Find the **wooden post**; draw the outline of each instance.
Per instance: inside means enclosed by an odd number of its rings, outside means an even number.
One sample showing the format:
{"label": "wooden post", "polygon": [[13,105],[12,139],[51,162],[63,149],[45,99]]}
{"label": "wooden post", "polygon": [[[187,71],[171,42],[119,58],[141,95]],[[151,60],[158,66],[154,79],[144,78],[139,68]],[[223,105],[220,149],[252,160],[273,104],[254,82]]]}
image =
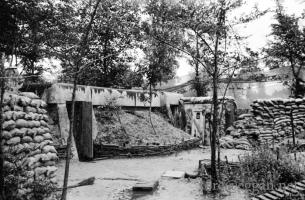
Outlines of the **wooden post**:
{"label": "wooden post", "polygon": [[93,158],[93,149],[92,128],[92,103],[90,102],[76,102],[75,105],[75,116],[74,121],[75,119],[74,135],[76,142],[76,144],[80,161],[85,161],[94,159]]}
{"label": "wooden post", "polygon": [[293,120],[294,122],[293,115],[292,111],[291,109],[290,115],[291,123],[292,131],[293,143],[293,147],[295,147],[295,138],[294,125]]}
{"label": "wooden post", "polygon": [[202,127],[203,130],[201,131],[202,145],[205,145],[206,132],[205,129],[206,128],[205,117],[206,111],[203,111],[202,115],[202,119],[203,127],[202,125],[203,129]]}

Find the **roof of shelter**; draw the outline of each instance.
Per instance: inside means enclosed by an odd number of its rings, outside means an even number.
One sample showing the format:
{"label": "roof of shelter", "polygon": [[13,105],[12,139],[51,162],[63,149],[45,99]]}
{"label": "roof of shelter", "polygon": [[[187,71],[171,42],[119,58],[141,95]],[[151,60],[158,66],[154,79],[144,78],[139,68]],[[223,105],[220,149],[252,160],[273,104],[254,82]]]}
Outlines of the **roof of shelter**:
{"label": "roof of shelter", "polygon": [[[199,104],[212,103],[213,98],[210,96],[206,96],[208,97],[182,97],[181,99],[184,103],[193,104]],[[224,99],[226,101],[235,101],[235,99],[233,97],[229,96],[222,97],[224,96],[219,96],[218,99],[220,101]]]}

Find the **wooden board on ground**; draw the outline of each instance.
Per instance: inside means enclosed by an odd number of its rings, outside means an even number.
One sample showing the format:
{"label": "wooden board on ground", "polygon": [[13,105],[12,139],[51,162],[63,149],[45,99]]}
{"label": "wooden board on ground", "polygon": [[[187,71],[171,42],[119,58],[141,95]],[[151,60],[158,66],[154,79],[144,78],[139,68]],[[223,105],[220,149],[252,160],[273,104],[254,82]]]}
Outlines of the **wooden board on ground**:
{"label": "wooden board on ground", "polygon": [[168,170],[170,171],[166,171],[162,176],[163,177],[167,177],[174,178],[178,179],[186,177],[185,176],[185,172],[181,171],[180,171]]}

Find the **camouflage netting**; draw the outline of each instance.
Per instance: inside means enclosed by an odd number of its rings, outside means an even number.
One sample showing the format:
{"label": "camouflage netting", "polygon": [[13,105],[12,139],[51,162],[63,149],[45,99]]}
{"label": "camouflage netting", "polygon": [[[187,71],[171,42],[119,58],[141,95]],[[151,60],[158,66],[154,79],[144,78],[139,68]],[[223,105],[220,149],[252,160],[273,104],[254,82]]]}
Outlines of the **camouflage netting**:
{"label": "camouflage netting", "polygon": [[293,120],[293,124],[295,129],[295,133],[298,134],[304,133],[305,123],[305,99],[294,99],[282,99],[260,100],[255,100],[251,105],[252,109],[251,114],[244,114],[240,116],[238,120],[234,122],[233,126],[228,129],[229,134],[235,138],[247,137],[249,139],[254,139],[261,143],[266,142],[277,142],[286,137],[291,136],[292,130],[292,125],[291,120]]}
{"label": "camouflage netting", "polygon": [[4,98],[3,113],[3,138],[2,142],[5,162],[4,165],[5,170],[8,175],[6,178],[6,182],[10,182],[14,178],[18,180],[16,195],[22,199],[32,199],[33,193],[33,183],[37,181],[41,181],[52,184],[52,183],[56,183],[55,177],[57,156],[57,153],[53,145],[52,135],[48,126],[48,119],[46,108],[46,103],[38,98],[34,93],[20,93],[19,95],[15,94],[6,94]]}

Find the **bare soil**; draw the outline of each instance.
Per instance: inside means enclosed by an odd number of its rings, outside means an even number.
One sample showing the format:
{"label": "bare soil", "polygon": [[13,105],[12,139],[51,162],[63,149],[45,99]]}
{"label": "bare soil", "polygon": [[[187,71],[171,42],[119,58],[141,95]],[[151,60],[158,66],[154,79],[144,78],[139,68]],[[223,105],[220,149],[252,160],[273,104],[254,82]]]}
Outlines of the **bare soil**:
{"label": "bare soil", "polygon": [[[230,200],[249,199],[245,191],[235,187],[231,187],[224,189],[218,196],[203,195],[201,187],[201,182],[200,178],[194,179],[173,179],[161,177],[164,172],[168,170],[176,170],[188,172],[195,172],[198,168],[198,163],[200,159],[210,159],[210,149],[196,149],[194,150],[185,151],[169,156],[141,158],[125,159],[113,159],[90,162],[76,162],[72,163],[70,168],[69,185],[75,184],[84,179],[95,176],[96,180],[93,185],[70,189],[68,193],[68,200],[153,200],[195,200],[218,199]],[[150,194],[136,197],[131,190],[132,186],[141,180],[148,181],[159,180],[159,185],[156,191]],[[238,161],[238,155],[241,155],[246,151],[229,149],[222,149],[221,156],[224,161],[224,156],[228,157],[229,161]],[[64,164],[62,160],[59,165],[59,169],[57,177],[59,185],[63,182]]]}

